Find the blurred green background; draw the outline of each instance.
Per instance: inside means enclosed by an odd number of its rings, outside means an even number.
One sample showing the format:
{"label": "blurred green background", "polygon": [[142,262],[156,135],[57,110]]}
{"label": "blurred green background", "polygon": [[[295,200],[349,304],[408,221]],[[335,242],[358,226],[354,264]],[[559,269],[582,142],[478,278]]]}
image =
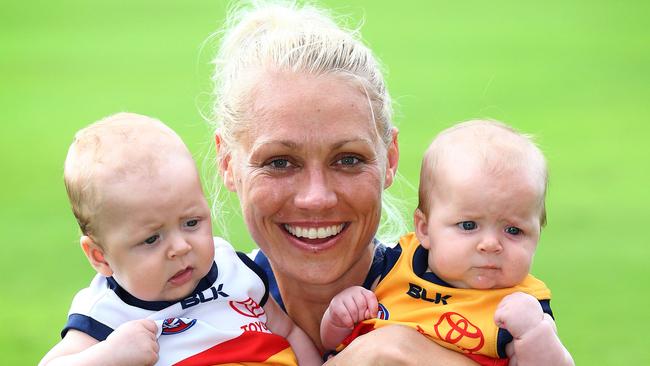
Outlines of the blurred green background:
{"label": "blurred green background", "polygon": [[[435,133],[455,122],[477,117],[497,118],[535,135],[549,159],[551,179],[548,203],[549,224],[543,233],[533,272],[551,287],[559,334],[579,365],[650,364],[650,344],[646,335],[650,324],[650,243],[643,230],[650,221],[650,125],[650,2],[644,1],[392,1],[330,0],[319,3],[339,14],[349,14],[353,25],[365,18],[362,35],[386,66],[389,87],[396,103],[396,121],[400,129],[400,171],[407,182],[416,187],[421,153]],[[75,130],[116,111],[131,111],[156,116],[178,131],[203,165],[209,164],[212,139],[202,116],[210,110],[210,63],[215,43],[203,43],[222,23],[227,3],[215,0],[177,1],[50,1],[3,0],[0,15],[0,211],[0,312],[4,331],[0,332],[0,352],[4,365],[35,364],[57,340],[73,295],[94,275],[78,246],[78,231],[68,205],[62,181],[62,162]],[[241,249],[253,248],[235,207],[229,210],[230,238]],[[404,184],[392,192],[409,199],[408,210],[412,210],[416,194]]]}

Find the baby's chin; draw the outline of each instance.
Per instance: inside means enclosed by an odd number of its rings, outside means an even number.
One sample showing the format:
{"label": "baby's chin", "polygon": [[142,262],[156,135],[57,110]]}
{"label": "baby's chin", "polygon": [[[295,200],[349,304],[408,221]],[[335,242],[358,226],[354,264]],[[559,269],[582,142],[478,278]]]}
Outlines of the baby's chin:
{"label": "baby's chin", "polygon": [[490,276],[480,275],[477,276],[467,283],[467,288],[471,288],[481,290],[501,289],[505,288],[509,288],[515,286],[520,282],[509,281],[501,278],[497,278]]}

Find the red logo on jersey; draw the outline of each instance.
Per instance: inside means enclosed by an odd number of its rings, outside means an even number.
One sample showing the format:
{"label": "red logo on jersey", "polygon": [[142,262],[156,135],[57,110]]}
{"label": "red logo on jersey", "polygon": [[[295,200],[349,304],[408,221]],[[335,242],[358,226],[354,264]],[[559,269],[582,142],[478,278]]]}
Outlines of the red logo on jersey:
{"label": "red logo on jersey", "polygon": [[258,318],[266,313],[264,309],[252,299],[250,297],[244,301],[230,301],[229,303],[232,308],[237,312],[242,315],[249,317]]}
{"label": "red logo on jersey", "polygon": [[[442,315],[434,326],[434,330],[439,338],[444,341],[455,345],[465,351],[470,353],[480,350],[484,344],[484,337],[480,329],[473,324],[467,319],[461,315],[455,312],[447,312]],[[462,341],[462,345],[457,344]]]}
{"label": "red logo on jersey", "polygon": [[192,327],[196,323],[196,319],[180,318],[168,318],[163,321],[162,326],[162,335],[166,335],[177,334],[185,331]]}

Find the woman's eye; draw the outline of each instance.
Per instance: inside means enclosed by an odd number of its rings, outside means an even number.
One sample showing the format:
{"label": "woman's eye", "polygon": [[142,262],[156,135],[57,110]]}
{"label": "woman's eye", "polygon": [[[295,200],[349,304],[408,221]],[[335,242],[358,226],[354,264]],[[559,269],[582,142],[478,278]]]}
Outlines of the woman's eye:
{"label": "woman's eye", "polygon": [[338,159],[335,163],[335,165],[338,165],[345,168],[346,167],[354,167],[359,165],[362,161],[359,157],[351,155],[347,155],[349,156],[344,156]]}
{"label": "woman's eye", "polygon": [[345,157],[344,157],[339,160],[341,165],[352,166],[358,164],[360,161],[360,159],[354,156],[347,156]]}
{"label": "woman's eye", "polygon": [[285,169],[291,166],[291,164],[288,159],[279,158],[277,159],[272,160],[267,164],[272,167],[270,168],[277,169]]}
{"label": "woman's eye", "polygon": [[156,243],[160,237],[160,235],[158,234],[154,235],[153,235],[144,240],[143,243],[149,245]]}
{"label": "woman's eye", "polygon": [[508,227],[505,229],[506,233],[510,234],[511,235],[518,235],[522,233],[522,230],[516,227],[511,227],[513,226],[509,227]]}
{"label": "woman's eye", "polygon": [[461,230],[469,231],[473,230],[477,228],[477,226],[476,222],[472,221],[462,221],[457,224],[459,228],[463,229]]}

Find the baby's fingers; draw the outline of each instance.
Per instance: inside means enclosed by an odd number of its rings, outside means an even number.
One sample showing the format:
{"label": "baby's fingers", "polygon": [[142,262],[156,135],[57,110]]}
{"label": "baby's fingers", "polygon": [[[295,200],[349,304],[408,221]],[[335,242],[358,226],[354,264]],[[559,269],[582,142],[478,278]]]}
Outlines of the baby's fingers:
{"label": "baby's fingers", "polygon": [[376,296],[373,292],[369,291],[368,291],[364,293],[364,294],[369,312],[369,315],[365,317],[367,318],[365,319],[377,317],[378,313],[378,301]]}
{"label": "baby's fingers", "polygon": [[346,302],[342,302],[336,307],[330,309],[332,316],[332,318],[335,322],[337,326],[341,327],[352,328],[354,325],[354,320],[348,308],[345,303]]}

